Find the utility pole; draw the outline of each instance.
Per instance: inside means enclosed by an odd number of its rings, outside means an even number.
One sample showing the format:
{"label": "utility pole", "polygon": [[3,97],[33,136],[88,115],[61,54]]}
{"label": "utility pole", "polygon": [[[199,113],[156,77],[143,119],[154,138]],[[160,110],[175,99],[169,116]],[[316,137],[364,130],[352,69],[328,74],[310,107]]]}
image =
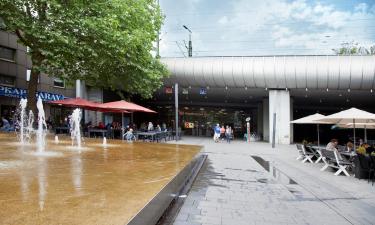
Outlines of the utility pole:
{"label": "utility pole", "polygon": [[192,42],[191,37],[192,31],[185,25],[183,25],[183,28],[187,30],[188,30],[189,34],[189,38],[188,49],[188,56],[191,57],[192,57]]}
{"label": "utility pole", "polygon": [[[159,28],[157,35],[157,47],[156,58],[160,58],[159,47],[160,49],[160,30]],[[157,0],[158,7],[160,8],[160,5],[159,0]]]}
{"label": "utility pole", "polygon": [[179,135],[179,123],[178,118],[179,120],[178,115],[179,110],[178,93],[178,83],[175,83],[175,91],[174,89],[175,93],[175,123],[176,137],[176,141],[178,141]]}

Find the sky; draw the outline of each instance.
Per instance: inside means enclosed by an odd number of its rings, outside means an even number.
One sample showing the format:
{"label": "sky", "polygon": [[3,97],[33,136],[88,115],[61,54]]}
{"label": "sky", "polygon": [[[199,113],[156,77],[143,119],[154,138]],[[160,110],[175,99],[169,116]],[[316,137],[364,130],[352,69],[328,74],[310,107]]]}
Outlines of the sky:
{"label": "sky", "polygon": [[185,45],[189,39],[189,32],[182,27],[186,25],[192,32],[193,56],[240,56],[263,55],[318,55],[335,54],[332,50],[340,47],[342,43],[354,41],[365,48],[375,44],[375,0],[324,0],[320,1],[300,0],[159,0],[161,8],[165,17],[164,23],[160,33],[160,57],[183,57],[188,55]]}

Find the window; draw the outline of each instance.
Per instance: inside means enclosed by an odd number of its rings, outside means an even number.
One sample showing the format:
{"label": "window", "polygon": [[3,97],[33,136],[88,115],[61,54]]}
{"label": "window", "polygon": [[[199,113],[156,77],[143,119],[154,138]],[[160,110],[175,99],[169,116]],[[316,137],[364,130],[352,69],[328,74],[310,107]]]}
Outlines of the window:
{"label": "window", "polygon": [[54,87],[63,88],[65,88],[65,84],[64,80],[63,80],[59,78],[55,78],[54,77],[53,82]]}
{"label": "window", "polygon": [[14,49],[9,48],[1,46],[0,47],[0,59],[10,61],[15,62],[15,56],[16,50]]}
{"label": "window", "polygon": [[15,77],[10,76],[0,75],[0,84],[5,86],[14,87],[15,85]]}

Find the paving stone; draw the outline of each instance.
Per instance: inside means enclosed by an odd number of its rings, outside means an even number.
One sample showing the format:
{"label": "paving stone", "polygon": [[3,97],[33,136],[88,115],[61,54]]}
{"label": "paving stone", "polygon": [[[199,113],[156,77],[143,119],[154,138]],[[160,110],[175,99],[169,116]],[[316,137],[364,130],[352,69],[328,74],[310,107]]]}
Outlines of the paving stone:
{"label": "paving stone", "polygon": [[[218,224],[231,225],[287,224],[292,225],[299,224],[339,225],[354,224],[371,224],[375,217],[375,188],[371,188],[365,181],[360,181],[352,177],[334,176],[331,171],[320,172],[321,164],[304,164],[295,160],[297,153],[295,146],[278,146],[275,150],[265,143],[247,143],[235,141],[230,144],[213,144],[211,139],[197,138],[187,138],[183,143],[204,145],[208,157],[206,162],[195,181],[176,219],[174,225]],[[298,183],[293,185],[282,183],[275,178],[250,156],[257,155],[269,161],[278,169]]]}

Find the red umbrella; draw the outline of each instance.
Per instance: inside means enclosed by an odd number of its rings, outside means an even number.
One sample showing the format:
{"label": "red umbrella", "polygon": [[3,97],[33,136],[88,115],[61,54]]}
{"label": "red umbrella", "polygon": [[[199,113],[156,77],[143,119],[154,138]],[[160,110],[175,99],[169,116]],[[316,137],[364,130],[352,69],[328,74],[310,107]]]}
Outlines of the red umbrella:
{"label": "red umbrella", "polygon": [[75,108],[80,108],[95,111],[105,112],[122,113],[129,113],[125,110],[119,109],[103,108],[100,103],[89,101],[88,100],[78,97],[76,98],[71,98],[60,100],[48,102],[51,104],[68,107]]}
{"label": "red umbrella", "polygon": [[156,112],[152,110],[139,105],[122,100],[120,101],[110,102],[101,104],[100,107],[106,109],[125,110],[131,112],[141,112],[152,113],[156,113]]}
{"label": "red umbrella", "polygon": [[[120,101],[110,102],[101,104],[100,108],[101,107],[104,109],[124,110],[128,111],[132,113],[134,112],[138,112],[157,113],[154,111],[136,104],[122,100]],[[124,123],[123,114],[122,117],[122,127],[124,127]],[[122,128],[122,139],[124,135]]]}

